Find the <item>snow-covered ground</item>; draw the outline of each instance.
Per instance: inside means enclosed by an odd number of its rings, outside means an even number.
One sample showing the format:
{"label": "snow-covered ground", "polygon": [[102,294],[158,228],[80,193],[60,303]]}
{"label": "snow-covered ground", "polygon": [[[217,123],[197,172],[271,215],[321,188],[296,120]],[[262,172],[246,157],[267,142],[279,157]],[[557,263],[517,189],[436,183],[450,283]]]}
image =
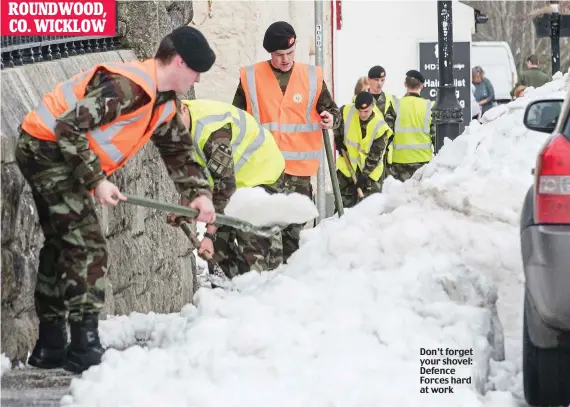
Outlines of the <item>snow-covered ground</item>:
{"label": "snow-covered ground", "polygon": [[[257,407],[306,406],[315,407],[498,406],[521,406],[520,345],[522,274],[518,233],[518,218],[524,195],[532,181],[531,173],[538,150],[548,136],[526,130],[521,122],[526,104],[531,100],[546,96],[563,96],[568,83],[568,74],[540,88],[527,90],[525,97],[487,112],[484,126],[474,122],[456,141],[447,143],[437,157],[405,184],[387,179],[383,194],[369,197],[340,219],[330,219],[303,233],[302,246],[286,265],[271,273],[250,273],[235,279],[235,290],[201,289],[196,293],[196,305],[187,305],[179,314],[136,314],[112,317],[101,323],[101,337],[108,350],[101,365],[92,368],[71,383],[71,396],[63,397],[62,406],[151,407]],[[444,368],[441,356],[421,356],[421,348],[456,354],[449,358],[471,364],[456,367],[455,375],[420,374],[420,366],[431,361]],[[451,377],[464,378],[472,383],[452,384],[453,394],[424,394],[420,388],[448,388],[448,384],[420,384],[420,380]],[[495,317],[496,305],[505,334],[506,360],[495,362],[489,358],[502,356],[502,330]]]}

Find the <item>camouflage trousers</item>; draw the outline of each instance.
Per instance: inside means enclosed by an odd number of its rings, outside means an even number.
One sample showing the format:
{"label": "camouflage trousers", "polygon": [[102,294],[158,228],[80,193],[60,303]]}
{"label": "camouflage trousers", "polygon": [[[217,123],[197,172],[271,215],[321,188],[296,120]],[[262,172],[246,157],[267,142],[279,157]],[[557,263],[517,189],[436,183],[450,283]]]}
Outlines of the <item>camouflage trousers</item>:
{"label": "camouflage trousers", "polygon": [[17,142],[16,153],[16,160],[23,175],[30,185],[34,201],[38,212],[39,220],[45,239],[39,255],[39,263],[34,296],[36,313],[41,322],[64,318],[69,311],[69,321],[81,321],[84,314],[98,314],[103,306],[105,298],[105,276],[108,256],[105,239],[98,221],[93,200],[88,190],[73,177],[72,170],[65,162],[56,143],[37,139],[23,132]]}
{"label": "camouflage trousers", "polygon": [[[247,233],[240,230],[227,226],[222,225],[217,228],[216,237],[214,244],[214,252],[213,261],[208,262],[208,267],[211,274],[217,263],[227,277],[232,278],[237,275],[245,274],[250,271],[268,271],[273,270],[283,263],[283,250],[282,235],[280,231],[268,238],[259,236],[253,233]],[[270,194],[282,192],[283,176],[274,184],[261,186]]]}
{"label": "camouflage trousers", "polygon": [[[358,203],[360,199],[358,196],[357,189],[354,183],[351,178],[345,176],[341,171],[337,170],[337,175],[343,206],[345,208],[349,208],[354,206]],[[373,181],[371,178],[368,185],[364,188],[361,189],[364,195],[364,198],[371,195],[375,193],[380,193],[382,189],[381,183]]]}
{"label": "camouflage trousers", "polygon": [[394,178],[403,182],[411,178],[418,169],[422,167],[428,163],[414,163],[408,164],[392,163],[389,167],[389,175],[392,175]]}
{"label": "camouflage trousers", "polygon": [[[300,234],[305,225],[306,224],[292,224],[285,228],[282,233],[283,245],[283,258],[285,264],[290,256],[299,249]],[[295,176],[287,174],[284,174],[284,191],[289,194],[295,192],[302,194],[308,197],[312,200],[313,198],[313,191],[310,177]]]}

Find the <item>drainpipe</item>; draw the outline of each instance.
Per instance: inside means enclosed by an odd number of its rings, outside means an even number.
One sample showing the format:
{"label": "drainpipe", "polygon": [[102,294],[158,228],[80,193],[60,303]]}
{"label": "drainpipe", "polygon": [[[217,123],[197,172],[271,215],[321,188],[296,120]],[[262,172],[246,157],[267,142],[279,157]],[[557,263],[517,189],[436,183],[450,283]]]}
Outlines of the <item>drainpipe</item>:
{"label": "drainpipe", "polygon": [[560,18],[559,5],[557,1],[550,1],[551,11],[550,19],[551,25],[551,54],[552,76],[560,70]]}
{"label": "drainpipe", "polygon": [[[315,64],[318,66],[323,67],[324,63],[323,48],[323,30],[323,0],[314,0],[315,24]],[[317,191],[316,200],[319,217],[317,220],[317,224],[326,218],[326,197],[325,184],[326,180],[325,155],[323,151],[321,151],[320,158],[320,163],[317,175]],[[328,131],[324,129],[323,133],[324,141],[328,140]]]}

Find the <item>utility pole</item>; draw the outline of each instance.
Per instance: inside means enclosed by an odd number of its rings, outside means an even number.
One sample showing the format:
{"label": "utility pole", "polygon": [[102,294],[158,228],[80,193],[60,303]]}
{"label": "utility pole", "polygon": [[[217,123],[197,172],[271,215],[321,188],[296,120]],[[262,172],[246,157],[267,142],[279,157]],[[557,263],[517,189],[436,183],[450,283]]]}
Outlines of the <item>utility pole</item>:
{"label": "utility pole", "polygon": [[438,18],[438,51],[439,77],[438,96],[435,104],[432,109],[433,121],[436,126],[435,154],[439,151],[443,145],[445,138],[454,139],[459,137],[460,125],[463,121],[463,111],[457,97],[453,74],[453,34],[452,1],[440,1],[437,2]]}
{"label": "utility pole", "polygon": [[[323,46],[323,0],[314,0],[315,26],[315,64],[318,66],[323,67],[324,63]],[[320,154],[320,163],[317,175],[317,194],[316,198],[319,215],[317,222],[318,223],[326,218],[326,180],[325,157],[324,149]],[[324,130],[323,133],[324,141],[328,142],[328,131]]]}
{"label": "utility pole", "polygon": [[570,14],[560,14],[559,1],[550,1],[550,13],[542,13],[533,19],[537,37],[542,38],[546,38],[550,37],[551,41],[551,63],[552,75],[561,70],[560,63],[560,38],[566,38],[570,37]]}
{"label": "utility pole", "polygon": [[551,27],[551,53],[552,75],[553,75],[560,70],[560,14],[558,1],[551,1],[550,4],[552,11],[550,17]]}

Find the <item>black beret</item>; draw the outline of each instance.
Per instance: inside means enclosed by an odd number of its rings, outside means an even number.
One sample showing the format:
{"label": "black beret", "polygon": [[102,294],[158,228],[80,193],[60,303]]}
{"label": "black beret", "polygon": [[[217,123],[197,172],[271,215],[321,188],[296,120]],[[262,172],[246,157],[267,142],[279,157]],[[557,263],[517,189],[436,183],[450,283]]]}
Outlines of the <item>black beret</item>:
{"label": "black beret", "polygon": [[263,46],[266,51],[270,53],[280,50],[286,50],[292,47],[296,41],[296,35],[294,29],[288,22],[280,21],[270,25],[266,31],[263,42]]}
{"label": "black beret", "polygon": [[368,107],[372,104],[374,103],[374,99],[371,93],[370,93],[366,91],[362,91],[356,96],[355,101],[354,103],[356,108],[360,110]]}
{"label": "black beret", "polygon": [[407,77],[415,78],[423,84],[425,82],[425,78],[424,77],[419,71],[415,70],[409,70],[406,74]]}
{"label": "black beret", "polygon": [[199,73],[207,72],[214,64],[216,57],[207,40],[202,33],[195,28],[190,26],[182,26],[173,30],[170,35],[174,48],[188,67]]}
{"label": "black beret", "polygon": [[385,77],[386,73],[384,68],[381,66],[374,66],[369,70],[368,74],[368,78],[371,79],[377,79]]}

